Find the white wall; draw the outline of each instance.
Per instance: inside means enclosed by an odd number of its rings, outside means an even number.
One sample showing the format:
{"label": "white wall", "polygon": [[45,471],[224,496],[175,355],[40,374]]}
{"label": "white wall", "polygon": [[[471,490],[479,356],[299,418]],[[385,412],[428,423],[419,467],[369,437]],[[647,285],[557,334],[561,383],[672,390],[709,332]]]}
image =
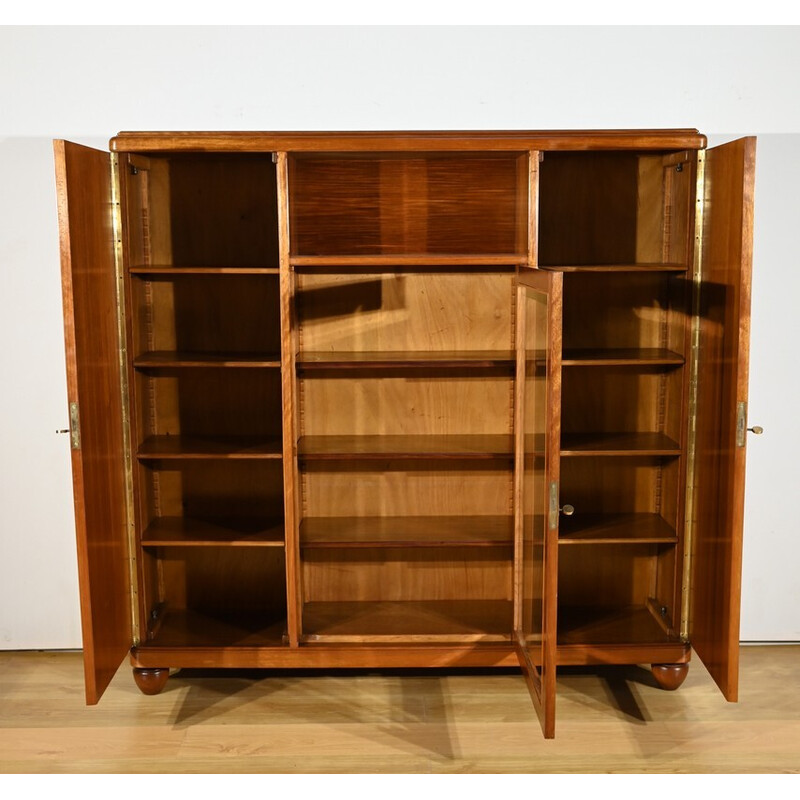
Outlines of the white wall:
{"label": "white wall", "polygon": [[717,141],[733,130],[758,135],[751,399],[751,422],[764,425],[766,434],[749,442],[742,637],[747,640],[800,640],[800,599],[795,574],[800,555],[793,511],[800,432],[794,406],[799,384],[791,350],[799,337],[795,309],[800,283],[795,243],[800,208],[795,187],[800,186],[800,35],[797,28],[435,28],[0,28],[0,377],[0,649],[76,647],[80,645],[68,440],[53,431],[67,424],[55,197],[50,138],[62,137],[101,147],[117,130],[277,130],[697,127]]}

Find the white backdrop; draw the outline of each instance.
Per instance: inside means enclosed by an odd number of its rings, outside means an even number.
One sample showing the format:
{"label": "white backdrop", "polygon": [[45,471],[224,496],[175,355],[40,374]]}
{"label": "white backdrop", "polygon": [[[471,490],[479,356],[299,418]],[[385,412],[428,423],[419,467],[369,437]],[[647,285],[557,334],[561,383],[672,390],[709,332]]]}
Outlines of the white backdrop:
{"label": "white backdrop", "polygon": [[800,212],[800,28],[530,28],[212,28],[95,28],[0,28],[0,520],[0,649],[79,647],[80,637],[68,440],[53,431],[67,426],[55,193],[50,139],[59,136],[102,148],[117,130],[302,130],[698,127],[714,144],[741,133],[758,135],[750,409],[751,424],[763,424],[766,433],[749,441],[742,627],[743,640],[800,640],[800,549],[793,507],[799,476],[792,457],[800,450],[800,425],[794,408],[800,385],[793,356],[800,332],[796,314],[800,275],[796,243]]}

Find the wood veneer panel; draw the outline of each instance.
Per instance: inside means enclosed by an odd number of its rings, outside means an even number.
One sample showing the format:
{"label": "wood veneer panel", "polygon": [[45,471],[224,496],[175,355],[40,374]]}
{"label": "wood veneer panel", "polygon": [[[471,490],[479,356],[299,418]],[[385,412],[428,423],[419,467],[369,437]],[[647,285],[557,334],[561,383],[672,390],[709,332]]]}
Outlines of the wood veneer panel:
{"label": "wood veneer panel", "polygon": [[363,367],[385,369],[412,367],[432,367],[436,369],[461,368],[480,368],[511,367],[514,362],[514,351],[378,351],[356,352],[306,351],[298,355],[296,362],[299,368],[306,372],[316,369],[350,369]]}
{"label": "wood veneer panel", "polygon": [[738,656],[746,447],[737,441],[737,404],[747,402],[748,384],[755,150],[755,138],[744,138],[710,150],[706,153],[700,317],[695,488],[692,594],[690,633],[694,648],[728,700],[735,701],[738,696]]}
{"label": "wood veneer panel", "polygon": [[174,368],[250,368],[281,367],[280,354],[268,353],[215,352],[211,353],[161,350],[144,352],[134,359],[134,367],[143,369]]}
{"label": "wood veneer panel", "polygon": [[649,543],[677,543],[677,536],[675,528],[670,526],[659,514],[640,512],[636,513],[602,514],[578,513],[570,517],[561,517],[559,529],[559,545],[584,544],[626,544]]}
{"label": "wood veneer panel", "polygon": [[513,454],[512,437],[508,435],[476,434],[458,435],[366,435],[360,436],[338,435],[324,435],[302,436],[298,443],[299,457],[305,460],[346,459],[417,459],[422,458],[459,459],[486,459],[511,458]]}
{"label": "wood veneer panel", "polygon": [[279,269],[275,267],[238,267],[174,266],[138,265],[129,267],[129,272],[134,275],[157,277],[161,276],[202,275],[212,276],[217,275],[278,275]]}
{"label": "wood veneer panel", "polygon": [[559,646],[570,645],[609,645],[664,644],[681,642],[678,636],[667,634],[646,606],[631,606],[617,607],[604,605],[578,606],[560,605],[558,636]]}
{"label": "wood veneer panel", "polygon": [[211,648],[218,649],[234,647],[280,647],[286,626],[284,614],[279,610],[261,613],[207,613],[190,610],[169,610],[165,615],[154,638],[141,642],[137,650],[145,657],[151,648]]}
{"label": "wood veneer panel", "polygon": [[512,254],[520,241],[518,225],[521,218],[527,221],[527,214],[519,214],[518,202],[527,202],[527,192],[520,194],[517,154],[385,153],[372,156],[306,155],[290,157],[290,226],[293,256],[461,254]]}
{"label": "wood veneer panel", "polygon": [[681,365],[686,361],[681,354],[665,348],[646,347],[644,348],[573,348],[565,350],[562,357],[562,366],[616,366]]}
{"label": "wood veneer panel", "polygon": [[130,585],[127,537],[125,466],[123,446],[123,405],[121,393],[114,248],[111,209],[111,175],[109,154],[62,141],[54,142],[55,151],[67,373],[67,401],[79,404],[80,447],[71,450],[87,704],[97,703],[132,643]]}
{"label": "wood veneer panel", "polygon": [[666,435],[655,432],[604,432],[588,433],[566,433],[562,435],[561,456],[568,456],[675,456],[681,453],[680,445]]}
{"label": "wood veneer panel", "polygon": [[506,600],[437,600],[433,601],[399,602],[309,602],[304,605],[304,620],[307,639],[311,641],[349,642],[426,640],[431,641],[500,641],[509,639],[512,620],[512,603]]}
{"label": "wood veneer panel", "polygon": [[384,255],[355,255],[345,254],[333,256],[292,256],[289,263],[296,267],[328,267],[351,268],[390,267],[399,269],[419,267],[442,268],[448,267],[475,268],[490,266],[506,267],[510,268],[527,260],[525,255],[516,252],[495,254],[475,253],[459,254],[455,253],[443,254],[429,254],[425,253]]}
{"label": "wood veneer panel", "polygon": [[140,538],[144,547],[165,546],[275,546],[282,547],[284,543],[284,525],[282,520],[244,517],[230,517],[219,519],[199,519],[187,517],[160,517],[153,519]]}
{"label": "wood veneer panel", "polygon": [[584,264],[579,266],[562,264],[556,265],[540,265],[540,269],[547,271],[590,274],[595,273],[656,273],[687,272],[687,266],[685,262],[677,263],[645,262],[633,263],[597,264]]}
{"label": "wood veneer panel", "polygon": [[276,437],[232,436],[212,436],[196,437],[177,435],[159,435],[147,437],[139,447],[137,455],[142,459],[282,459],[281,439]]}
{"label": "wood veneer panel", "polygon": [[509,516],[476,516],[464,517],[450,516],[366,517],[307,517],[302,521],[300,531],[301,545],[307,548],[348,547],[356,548],[367,547],[491,547],[499,545],[511,546],[513,519]]}
{"label": "wood veneer panel", "polygon": [[705,147],[707,138],[695,129],[610,129],[606,130],[438,131],[327,132],[120,132],[110,142],[111,151],[155,152],[172,151],[204,152],[235,151],[250,152],[291,151],[440,150],[559,150],[608,149],[679,150]]}

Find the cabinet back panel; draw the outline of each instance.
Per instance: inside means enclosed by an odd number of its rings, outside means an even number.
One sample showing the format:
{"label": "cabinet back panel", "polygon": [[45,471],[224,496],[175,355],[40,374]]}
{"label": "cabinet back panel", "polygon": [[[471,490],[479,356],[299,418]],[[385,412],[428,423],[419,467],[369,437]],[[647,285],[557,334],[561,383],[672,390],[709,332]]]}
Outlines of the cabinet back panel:
{"label": "cabinet back panel", "polygon": [[513,273],[496,273],[405,272],[401,274],[297,274],[297,305],[300,324],[300,348],[306,351],[356,352],[361,351],[406,351],[509,350],[513,348]]}
{"label": "cabinet back panel", "polygon": [[508,377],[480,377],[480,372],[474,371],[475,376],[444,377],[431,371],[411,371],[401,377],[387,377],[386,372],[371,375],[340,373],[334,377],[316,377],[302,381],[301,431],[303,435],[367,434],[511,434],[513,381]]}
{"label": "cabinet back panel", "polygon": [[166,548],[159,548],[159,559],[163,585],[163,599],[169,608],[202,611],[210,614],[236,612],[248,613],[273,611],[286,608],[285,567],[284,551],[279,548]]}
{"label": "cabinet back panel", "polygon": [[661,463],[657,458],[626,457],[622,458],[604,457],[566,458],[561,460],[561,502],[573,505],[576,509],[575,514],[594,513],[658,512],[658,488]]}
{"label": "cabinet back panel", "polygon": [[180,369],[169,373],[162,371],[153,375],[137,374],[136,393],[139,404],[138,418],[142,421],[145,435],[224,436],[281,436],[281,389],[279,371],[272,369]]}
{"label": "cabinet back panel", "polygon": [[[269,155],[247,156],[202,155],[171,158],[169,168],[170,190],[170,220],[172,257],[174,265],[252,267],[278,265],[277,187],[276,168]],[[151,225],[159,224],[157,219],[151,219]]]}
{"label": "cabinet back panel", "polygon": [[448,461],[446,469],[424,462],[393,462],[373,461],[368,464],[354,462],[306,463],[302,477],[303,499],[303,516],[327,517],[332,516],[440,516],[506,515],[511,513],[512,473],[509,468],[489,469],[485,466],[463,461],[455,467]]}
{"label": "cabinet back panel", "polygon": [[662,432],[678,443],[681,439],[681,416],[680,394],[682,386],[681,369],[662,370],[655,368],[629,367],[570,367],[563,370],[562,377],[562,432],[567,433],[594,432]]}
{"label": "cabinet back panel", "polygon": [[527,162],[527,154],[419,154],[413,155],[376,154],[367,157],[327,155],[300,155],[290,157],[290,209],[291,251],[293,255],[343,255],[483,253],[524,253],[528,190],[526,170],[520,169],[520,160]]}
{"label": "cabinet back panel", "polygon": [[546,266],[569,265],[581,266],[646,263],[653,264],[670,263],[687,264],[689,236],[689,215],[693,188],[691,167],[678,172],[672,158],[631,152],[548,152],[540,166],[539,201],[539,263]]}
{"label": "cabinet back panel", "polygon": [[307,551],[303,561],[303,581],[304,601],[405,601],[432,600],[511,600],[511,555],[510,548],[481,548],[481,552],[451,548],[415,549],[389,548]]}
{"label": "cabinet back panel", "polygon": [[280,349],[279,287],[276,276],[243,277],[226,275],[222,276],[194,277],[186,276],[171,280],[133,280],[135,314],[134,321],[135,355],[154,350],[169,350],[210,353],[241,352],[277,353]]}
{"label": "cabinet back panel", "polygon": [[655,594],[658,548],[650,545],[622,546],[593,545],[582,547],[560,547],[559,553],[558,601],[565,606],[618,606],[643,605]]}
{"label": "cabinet back panel", "polygon": [[663,275],[632,273],[568,273],[564,275],[563,326],[564,348],[665,348],[670,340],[667,330],[668,310],[670,306],[670,280]]}
{"label": "cabinet back panel", "polygon": [[158,481],[158,503],[150,516],[183,516],[196,518],[235,517],[283,517],[283,500],[282,467],[280,463],[239,463],[230,460],[217,462],[172,464],[169,468],[142,470],[145,484]]}

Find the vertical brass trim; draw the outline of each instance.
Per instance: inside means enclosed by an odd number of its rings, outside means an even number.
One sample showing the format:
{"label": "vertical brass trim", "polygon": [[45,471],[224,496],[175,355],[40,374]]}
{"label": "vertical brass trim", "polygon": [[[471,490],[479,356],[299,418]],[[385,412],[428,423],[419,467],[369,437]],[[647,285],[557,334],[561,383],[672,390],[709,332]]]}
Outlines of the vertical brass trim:
{"label": "vertical brass trim", "polygon": [[558,529],[559,513],[559,486],[558,481],[551,481],[549,485],[549,507],[548,526],[550,531]]}
{"label": "vertical brass trim", "polygon": [[699,150],[697,160],[695,211],[695,236],[692,281],[691,330],[691,350],[689,360],[690,379],[689,383],[686,480],[684,537],[681,591],[681,609],[680,632],[682,637],[688,638],[691,628],[691,615],[692,563],[694,530],[696,522],[695,495],[696,457],[697,432],[696,428],[697,414],[700,334],[700,321],[703,264],[702,257],[705,185],[704,177],[705,167],[705,151]]}
{"label": "vertical brass trim", "polygon": [[747,423],[747,401],[740,401],[737,405],[736,434],[736,446],[740,448],[744,447],[746,443]]}
{"label": "vertical brass trim", "polygon": [[125,479],[125,504],[128,550],[128,560],[130,584],[130,603],[132,644],[137,647],[140,642],[140,631],[137,611],[138,603],[137,559],[135,533],[135,520],[133,494],[133,466],[129,406],[130,398],[128,377],[127,344],[125,317],[125,281],[122,232],[121,191],[119,169],[119,155],[111,153],[112,223],[116,286],[116,308],[118,339],[120,386],[121,391],[124,465]]}
{"label": "vertical brass trim", "polygon": [[80,450],[81,446],[80,428],[79,407],[77,402],[69,402],[69,426],[71,449],[76,450]]}

